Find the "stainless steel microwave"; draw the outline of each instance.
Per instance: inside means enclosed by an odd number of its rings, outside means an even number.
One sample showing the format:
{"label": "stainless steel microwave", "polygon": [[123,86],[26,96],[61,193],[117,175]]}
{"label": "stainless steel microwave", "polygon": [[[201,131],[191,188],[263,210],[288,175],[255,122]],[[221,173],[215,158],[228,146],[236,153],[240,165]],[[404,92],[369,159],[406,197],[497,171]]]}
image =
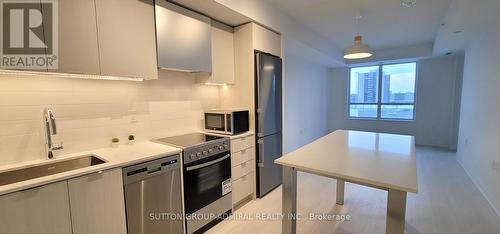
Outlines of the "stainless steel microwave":
{"label": "stainless steel microwave", "polygon": [[213,110],[205,112],[205,130],[209,132],[219,133],[232,135],[248,131],[249,129],[249,110]]}

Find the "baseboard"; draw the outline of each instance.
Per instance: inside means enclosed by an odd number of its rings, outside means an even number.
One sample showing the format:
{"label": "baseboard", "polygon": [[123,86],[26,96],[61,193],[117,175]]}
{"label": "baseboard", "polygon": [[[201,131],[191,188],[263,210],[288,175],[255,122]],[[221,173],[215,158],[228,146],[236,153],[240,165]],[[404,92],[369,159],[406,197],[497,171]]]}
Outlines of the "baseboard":
{"label": "baseboard", "polygon": [[480,192],[487,201],[497,215],[498,218],[500,218],[500,211],[497,209],[496,208],[486,195],[486,194],[480,186],[476,179],[470,174],[464,166],[461,161],[456,158],[456,160],[458,163],[463,169],[471,180],[475,186]]}

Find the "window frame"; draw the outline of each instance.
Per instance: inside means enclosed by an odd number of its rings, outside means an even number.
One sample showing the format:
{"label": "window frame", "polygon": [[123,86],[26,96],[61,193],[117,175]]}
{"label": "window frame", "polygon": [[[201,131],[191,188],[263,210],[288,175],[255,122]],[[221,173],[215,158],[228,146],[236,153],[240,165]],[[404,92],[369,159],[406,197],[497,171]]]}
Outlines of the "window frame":
{"label": "window frame", "polygon": [[[358,120],[381,121],[409,122],[416,122],[416,113],[417,97],[419,70],[419,61],[405,61],[407,62],[387,63],[369,64],[365,64],[357,66],[353,66],[349,67],[347,87],[347,119],[352,120]],[[382,78],[383,70],[383,66],[393,65],[406,64],[410,64],[415,63],[415,81],[414,98],[413,102],[387,103],[382,103],[382,84],[383,76]],[[367,67],[371,67],[377,65],[378,69],[377,99],[378,99],[376,103],[356,103],[358,102],[351,103],[350,97],[351,81],[351,70],[357,68]],[[389,106],[392,105],[413,105],[413,114],[412,119],[396,118],[382,118],[381,114],[382,110],[382,106]],[[355,117],[350,115],[350,105],[377,105],[377,117]]]}

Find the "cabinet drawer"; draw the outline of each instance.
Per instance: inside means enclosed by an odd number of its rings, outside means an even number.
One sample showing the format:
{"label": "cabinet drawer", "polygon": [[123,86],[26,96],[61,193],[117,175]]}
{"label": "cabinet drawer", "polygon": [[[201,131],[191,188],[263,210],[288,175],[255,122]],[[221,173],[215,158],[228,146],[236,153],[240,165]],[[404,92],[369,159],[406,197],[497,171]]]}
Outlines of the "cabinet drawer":
{"label": "cabinet drawer", "polygon": [[254,145],[253,139],[254,139],[253,135],[249,135],[251,136],[241,137],[236,139],[232,139],[231,142],[231,151],[232,153],[237,152],[244,149],[251,147]]}
{"label": "cabinet drawer", "polygon": [[254,160],[250,160],[242,163],[234,167],[232,167],[232,179],[238,179],[243,176],[254,170]]}
{"label": "cabinet drawer", "polygon": [[233,204],[234,204],[240,201],[247,196],[253,193],[253,184],[252,182],[254,177],[254,173],[252,172],[250,173],[245,175],[238,179],[233,181],[232,184],[232,192]]}
{"label": "cabinet drawer", "polygon": [[234,167],[244,162],[254,159],[255,155],[254,151],[254,147],[249,148],[239,151],[231,154],[231,166]]}

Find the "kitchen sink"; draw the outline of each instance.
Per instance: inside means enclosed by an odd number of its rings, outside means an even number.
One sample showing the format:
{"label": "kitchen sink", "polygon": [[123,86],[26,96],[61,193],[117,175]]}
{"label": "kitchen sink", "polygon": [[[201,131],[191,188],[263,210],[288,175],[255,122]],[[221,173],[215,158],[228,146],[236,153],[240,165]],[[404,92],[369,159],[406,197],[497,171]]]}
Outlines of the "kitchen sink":
{"label": "kitchen sink", "polygon": [[88,167],[101,164],[107,162],[99,158],[95,155],[86,155],[79,157],[75,158],[46,164],[28,167],[0,173],[0,186],[6,185],[14,183],[37,178],[55,174]]}

